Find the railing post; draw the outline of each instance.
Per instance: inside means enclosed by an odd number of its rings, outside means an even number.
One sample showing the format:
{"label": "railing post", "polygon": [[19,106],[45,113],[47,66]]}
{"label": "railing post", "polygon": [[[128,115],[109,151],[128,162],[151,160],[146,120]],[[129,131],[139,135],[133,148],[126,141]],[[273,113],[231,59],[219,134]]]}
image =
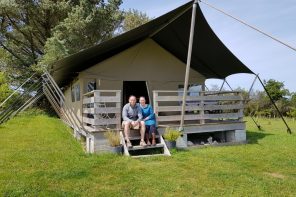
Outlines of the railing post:
{"label": "railing post", "polygon": [[94,101],[93,102],[94,111],[93,118],[93,125],[91,126],[94,126],[96,122],[96,119],[97,121],[100,117],[100,115],[96,114],[96,109],[101,108],[102,108],[101,103],[96,102],[96,100],[100,98],[101,94],[101,92],[99,91],[94,91],[93,94]]}
{"label": "railing post", "polygon": [[[238,120],[241,121],[243,121],[244,107],[239,110],[239,115],[240,113],[241,117],[240,116]],[[244,99],[243,96],[241,92],[236,93],[239,95],[241,99],[240,98],[239,104],[244,105],[244,101],[243,103]]]}
{"label": "railing post", "polygon": [[99,91],[94,91],[93,95],[94,99],[94,103],[96,103],[96,98],[99,98],[101,96],[101,92]]}
{"label": "railing post", "polygon": [[203,91],[199,93],[201,94],[200,95],[202,99],[201,98],[200,107],[201,105],[200,116],[203,118],[200,120],[200,124],[205,124],[204,113],[205,115],[204,104],[204,97],[205,95]]}
{"label": "railing post", "polygon": [[[117,101],[116,104],[116,108],[122,109],[121,108],[121,91],[117,91],[116,93],[116,97],[120,98],[119,99],[118,103]],[[117,114],[115,115],[120,117],[118,119],[117,130],[120,130],[121,126],[121,113],[119,113]]]}
{"label": "railing post", "polygon": [[158,107],[158,100],[157,102],[158,92],[157,91],[153,91],[153,104],[154,112],[157,119],[158,115],[158,109],[157,111]]}

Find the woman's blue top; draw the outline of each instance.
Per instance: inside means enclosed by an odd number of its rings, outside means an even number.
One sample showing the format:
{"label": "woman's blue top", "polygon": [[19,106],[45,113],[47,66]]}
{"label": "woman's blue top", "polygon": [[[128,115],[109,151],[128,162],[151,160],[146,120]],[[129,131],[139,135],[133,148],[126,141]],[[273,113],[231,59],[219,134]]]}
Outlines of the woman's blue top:
{"label": "woman's blue top", "polygon": [[156,125],[156,121],[154,112],[151,105],[147,104],[146,107],[144,107],[140,105],[142,111],[143,119],[146,119],[144,118],[149,117],[149,119],[145,121],[145,125]]}

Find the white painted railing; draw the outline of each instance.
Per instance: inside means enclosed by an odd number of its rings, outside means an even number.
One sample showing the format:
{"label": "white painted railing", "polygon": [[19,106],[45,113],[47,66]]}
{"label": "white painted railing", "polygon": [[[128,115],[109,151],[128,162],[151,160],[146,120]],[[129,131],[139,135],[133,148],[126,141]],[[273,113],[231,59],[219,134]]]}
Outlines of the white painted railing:
{"label": "white painted railing", "polygon": [[84,94],[83,102],[83,122],[84,126],[87,130],[91,132],[98,131],[103,131],[107,129],[120,129],[121,125],[121,90],[95,90]]}
{"label": "white painted railing", "polygon": [[[184,116],[185,123],[199,124],[203,124],[216,121],[242,121],[244,105],[243,104],[243,98],[241,92],[232,91],[214,92],[202,92],[190,93],[186,100],[185,117]],[[180,123],[181,117],[182,99],[182,95],[183,91],[165,91],[157,90],[153,92],[153,98],[154,110],[156,114],[159,125],[164,124],[168,124],[172,123],[176,124]]]}

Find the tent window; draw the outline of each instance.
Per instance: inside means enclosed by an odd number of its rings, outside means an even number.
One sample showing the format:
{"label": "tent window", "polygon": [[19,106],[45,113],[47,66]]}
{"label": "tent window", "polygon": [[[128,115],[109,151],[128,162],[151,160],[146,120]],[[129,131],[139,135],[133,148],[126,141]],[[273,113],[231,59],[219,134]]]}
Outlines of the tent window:
{"label": "tent window", "polygon": [[80,101],[80,85],[78,84],[74,84],[76,85],[72,85],[71,90],[71,92],[72,102]]}
{"label": "tent window", "polygon": [[75,100],[78,101],[80,101],[80,85],[78,84],[76,84],[75,88],[76,92],[75,90],[76,94],[75,95]]}
{"label": "tent window", "polygon": [[72,102],[75,102],[75,90],[73,86],[71,86],[71,98]]}
{"label": "tent window", "polygon": [[94,81],[90,81],[89,83],[88,81],[87,88],[87,92],[90,92],[96,89],[96,82]]}

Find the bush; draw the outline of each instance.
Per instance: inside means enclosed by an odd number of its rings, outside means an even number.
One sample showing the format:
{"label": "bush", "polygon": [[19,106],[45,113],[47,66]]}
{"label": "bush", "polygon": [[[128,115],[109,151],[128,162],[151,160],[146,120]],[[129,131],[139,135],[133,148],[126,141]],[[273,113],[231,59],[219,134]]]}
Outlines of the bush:
{"label": "bush", "polygon": [[292,118],[296,118],[296,108],[294,108],[290,109],[290,110],[287,114],[288,116]]}
{"label": "bush", "polygon": [[178,130],[170,129],[172,128],[167,127],[164,134],[164,138],[169,141],[176,141],[181,134]]}
{"label": "bush", "polygon": [[120,137],[119,132],[114,131],[111,130],[107,131],[104,135],[108,140],[109,144],[113,147],[116,147],[120,145]]}

